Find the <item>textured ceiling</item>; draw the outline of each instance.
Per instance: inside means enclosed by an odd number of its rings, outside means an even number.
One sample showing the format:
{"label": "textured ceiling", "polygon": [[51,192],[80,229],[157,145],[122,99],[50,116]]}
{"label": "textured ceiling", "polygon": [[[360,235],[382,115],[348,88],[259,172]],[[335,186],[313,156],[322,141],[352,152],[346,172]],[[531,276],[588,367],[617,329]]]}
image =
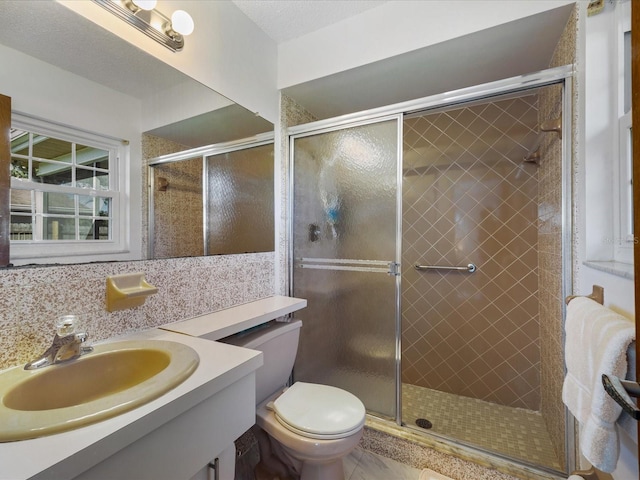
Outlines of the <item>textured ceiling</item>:
{"label": "textured ceiling", "polygon": [[277,42],[281,43],[306,34],[388,2],[381,0],[360,0],[356,1],[330,0],[233,0],[234,4],[240,8],[243,12],[271,38]]}

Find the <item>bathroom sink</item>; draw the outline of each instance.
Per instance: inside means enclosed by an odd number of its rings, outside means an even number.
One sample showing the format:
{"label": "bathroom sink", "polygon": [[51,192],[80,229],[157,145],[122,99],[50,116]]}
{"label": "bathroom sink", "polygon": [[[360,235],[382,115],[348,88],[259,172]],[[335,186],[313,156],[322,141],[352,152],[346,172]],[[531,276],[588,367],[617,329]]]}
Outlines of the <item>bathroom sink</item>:
{"label": "bathroom sink", "polygon": [[28,439],[70,430],[110,418],[152,401],[181,383],[192,374],[199,362],[198,354],[192,348],[177,342],[158,340],[124,341],[94,345],[94,351],[77,359],[35,370],[25,370],[21,367],[12,368],[0,374],[0,442]]}

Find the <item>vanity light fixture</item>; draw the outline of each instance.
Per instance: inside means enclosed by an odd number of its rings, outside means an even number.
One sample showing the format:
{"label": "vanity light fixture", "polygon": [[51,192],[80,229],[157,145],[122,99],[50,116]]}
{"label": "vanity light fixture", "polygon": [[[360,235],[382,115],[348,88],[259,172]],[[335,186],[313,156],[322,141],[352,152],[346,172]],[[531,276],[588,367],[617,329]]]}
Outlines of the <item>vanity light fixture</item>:
{"label": "vanity light fixture", "polygon": [[192,33],[194,28],[194,22],[191,16],[183,10],[176,10],[170,18],[165,15],[155,8],[157,4],[156,0],[92,0],[95,2],[169,49],[175,52],[181,50],[184,46],[184,37]]}

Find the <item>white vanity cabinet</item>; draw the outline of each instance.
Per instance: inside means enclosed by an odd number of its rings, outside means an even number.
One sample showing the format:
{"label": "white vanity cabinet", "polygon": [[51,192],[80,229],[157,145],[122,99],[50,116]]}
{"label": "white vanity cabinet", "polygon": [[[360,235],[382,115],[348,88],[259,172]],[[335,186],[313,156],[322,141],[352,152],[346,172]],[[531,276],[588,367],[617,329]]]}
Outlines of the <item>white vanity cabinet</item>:
{"label": "white vanity cabinet", "polygon": [[234,441],[255,423],[255,379],[253,373],[244,377],[148,434],[75,478],[79,480],[169,480],[199,478],[215,478],[212,471],[208,476],[209,465],[218,457],[219,480],[233,480],[235,457]]}

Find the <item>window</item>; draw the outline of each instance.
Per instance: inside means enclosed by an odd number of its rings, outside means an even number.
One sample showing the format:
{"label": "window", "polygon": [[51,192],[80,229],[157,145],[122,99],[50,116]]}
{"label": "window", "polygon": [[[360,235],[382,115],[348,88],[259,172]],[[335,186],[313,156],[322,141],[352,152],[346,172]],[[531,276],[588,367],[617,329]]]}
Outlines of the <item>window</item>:
{"label": "window", "polygon": [[633,247],[635,239],[633,226],[632,146],[631,91],[631,35],[630,12],[631,2],[623,2],[618,4],[617,12],[618,18],[618,83],[617,87],[618,95],[617,109],[618,125],[618,159],[616,175],[617,179],[617,196],[614,200],[617,213],[615,217],[615,243],[614,260],[625,263],[633,263]]}
{"label": "window", "polygon": [[121,220],[128,217],[123,209],[122,193],[125,189],[118,176],[119,161],[126,157],[126,147],[119,141],[63,126],[14,114],[12,118],[11,139],[11,218],[10,227],[12,260],[45,257],[72,257],[77,255],[114,253],[124,251],[126,244]]}

